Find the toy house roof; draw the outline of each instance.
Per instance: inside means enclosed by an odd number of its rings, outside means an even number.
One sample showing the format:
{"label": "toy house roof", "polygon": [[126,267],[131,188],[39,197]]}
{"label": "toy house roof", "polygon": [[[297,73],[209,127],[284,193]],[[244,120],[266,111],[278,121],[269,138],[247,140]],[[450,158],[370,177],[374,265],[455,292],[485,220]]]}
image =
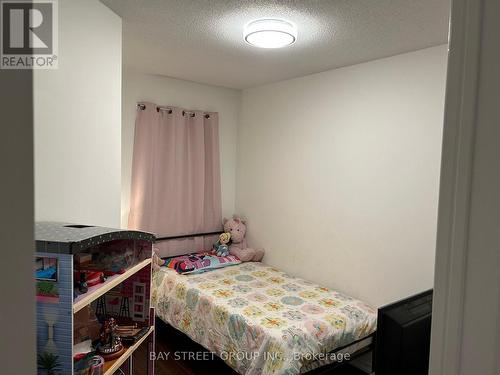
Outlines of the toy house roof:
{"label": "toy house roof", "polygon": [[53,222],[35,222],[36,252],[43,252],[73,254],[80,252],[90,247],[98,245],[107,242],[117,240],[134,239],[155,242],[155,235],[147,232],[131,230],[126,230],[87,225],[82,225],[69,223]]}

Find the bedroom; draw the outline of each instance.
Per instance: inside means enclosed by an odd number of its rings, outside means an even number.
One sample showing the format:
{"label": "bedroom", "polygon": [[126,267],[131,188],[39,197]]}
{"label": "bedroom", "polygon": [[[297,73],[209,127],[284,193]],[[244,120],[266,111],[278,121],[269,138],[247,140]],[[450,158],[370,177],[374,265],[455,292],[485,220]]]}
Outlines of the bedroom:
{"label": "bedroom", "polygon": [[[424,334],[409,337],[418,349],[396,348],[384,340],[382,322],[395,302],[427,297],[451,280],[464,283],[465,276],[443,276],[451,255],[436,253],[436,242],[444,241],[442,218],[446,212],[444,187],[458,179],[448,175],[446,144],[455,140],[445,129],[454,109],[450,104],[450,74],[457,72],[461,60],[452,61],[448,41],[451,2],[444,0],[414,1],[174,1],[62,0],[52,3],[57,66],[33,70],[34,206],[38,329],[37,354],[58,356],[60,373],[77,373],[77,362],[101,357],[103,368],[137,374],[165,373],[316,374],[392,374],[383,367],[388,357],[416,356],[415,373],[446,371],[443,357],[430,349],[430,311],[426,315]],[[99,347],[100,336],[120,318],[130,310],[149,331],[134,340],[138,347],[122,345],[114,357]],[[73,273],[71,325],[81,324],[85,330],[61,331],[66,263]],[[444,298],[424,304],[438,319],[431,333],[436,336],[444,320],[445,303],[452,303]],[[115,241],[124,241],[123,267],[105,263],[119,254]],[[213,250],[223,255],[184,256],[190,253]],[[125,275],[130,276],[134,292],[127,292]],[[154,255],[143,258],[143,250],[152,248]],[[109,249],[101,242],[96,238],[109,238]],[[143,265],[135,277],[128,271]],[[208,261],[213,270],[192,269],[205,266]],[[61,310],[50,319],[54,305]],[[91,321],[100,321],[92,334]],[[43,364],[38,373],[51,373]],[[156,317],[146,314],[154,306]],[[85,296],[100,288],[92,299]],[[47,222],[66,223],[47,227]],[[129,264],[130,253],[138,257]],[[488,284],[495,285],[493,273]]]}

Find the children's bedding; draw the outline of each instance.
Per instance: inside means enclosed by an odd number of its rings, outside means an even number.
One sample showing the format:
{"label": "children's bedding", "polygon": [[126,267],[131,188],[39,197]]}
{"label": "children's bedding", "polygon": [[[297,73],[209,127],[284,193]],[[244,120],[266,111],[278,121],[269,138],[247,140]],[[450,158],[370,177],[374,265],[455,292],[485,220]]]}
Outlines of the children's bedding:
{"label": "children's bedding", "polygon": [[199,273],[204,272],[218,268],[221,268],[241,263],[241,262],[237,257],[232,255],[222,256],[217,256],[207,252],[198,253],[179,256],[167,259],[165,265],[167,267],[173,269],[178,273],[186,274],[189,273]]}
{"label": "children's bedding", "polygon": [[[376,330],[376,310],[360,301],[335,291],[292,276],[264,264],[249,262],[200,274],[181,275],[170,269],[163,267],[153,275],[152,301],[160,318],[219,356],[239,373],[251,375],[264,374],[298,374],[332,361],[330,357],[325,357],[326,353],[349,345],[367,337]],[[345,350],[351,353],[362,347],[363,343],[359,342]]]}

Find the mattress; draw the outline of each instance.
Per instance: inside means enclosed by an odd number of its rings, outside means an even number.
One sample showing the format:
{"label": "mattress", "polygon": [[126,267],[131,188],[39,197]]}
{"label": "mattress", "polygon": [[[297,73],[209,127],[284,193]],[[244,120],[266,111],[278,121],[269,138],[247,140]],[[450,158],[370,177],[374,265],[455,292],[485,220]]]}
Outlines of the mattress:
{"label": "mattress", "polygon": [[293,276],[262,263],[248,262],[199,274],[179,275],[173,269],[162,268],[153,274],[152,304],[156,309],[156,314],[164,321],[181,331],[206,348],[220,357],[240,374],[250,375],[263,374],[298,374],[339,359],[327,353],[343,347],[342,353],[351,353],[370,343],[370,336],[376,329],[376,310],[365,303],[341,293]]}

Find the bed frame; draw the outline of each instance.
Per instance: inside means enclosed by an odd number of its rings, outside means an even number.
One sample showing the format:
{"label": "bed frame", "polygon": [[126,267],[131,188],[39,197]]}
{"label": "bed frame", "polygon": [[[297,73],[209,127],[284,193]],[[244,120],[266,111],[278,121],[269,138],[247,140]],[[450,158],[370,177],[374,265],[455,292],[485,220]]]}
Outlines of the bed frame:
{"label": "bed frame", "polygon": [[[362,338],[328,352],[328,354],[335,354],[350,346],[351,346],[368,339],[369,339],[371,336],[372,340],[370,344],[360,349],[351,355],[348,361],[343,361],[340,363],[334,362],[330,364],[319,367],[304,374],[305,375],[324,375],[331,374],[332,371],[371,351],[374,354],[375,344],[376,332],[375,332],[363,338]],[[373,373],[373,367],[370,373]]]}
{"label": "bed frame", "polygon": [[[349,361],[336,362],[316,368],[306,373],[308,375],[325,375],[329,374],[334,370],[366,353],[370,352],[374,353],[376,337],[376,332],[373,333],[365,337],[352,342],[346,345],[344,345],[329,352],[326,354],[336,354],[350,346],[354,345],[370,338],[372,339],[370,344],[362,348],[350,355]],[[175,240],[205,236],[219,235],[222,230],[220,231],[196,233],[192,234],[172,235],[160,237],[156,237],[156,241],[164,241]],[[157,315],[157,318],[167,325],[170,323],[164,321],[159,317]]]}

